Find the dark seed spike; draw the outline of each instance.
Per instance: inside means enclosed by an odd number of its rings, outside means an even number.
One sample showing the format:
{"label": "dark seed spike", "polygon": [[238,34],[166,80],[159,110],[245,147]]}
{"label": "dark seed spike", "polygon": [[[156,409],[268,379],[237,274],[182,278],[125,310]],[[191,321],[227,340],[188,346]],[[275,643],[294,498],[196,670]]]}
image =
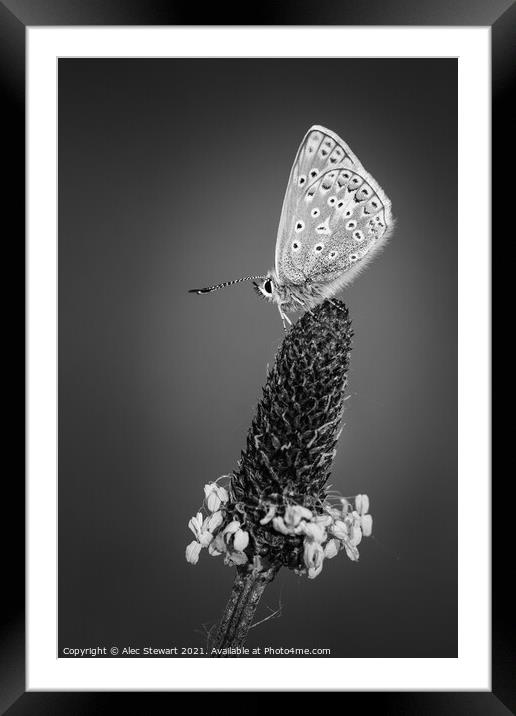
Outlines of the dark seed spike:
{"label": "dark seed spike", "polygon": [[351,346],[352,331],[347,309],[342,302],[327,301],[304,315],[286,335],[271,369],[247,437],[246,447],[232,480],[234,493],[247,501],[251,496],[259,501],[273,489],[283,494],[296,494],[300,503],[322,499],[325,484],[329,476],[344,405],[344,393]]}

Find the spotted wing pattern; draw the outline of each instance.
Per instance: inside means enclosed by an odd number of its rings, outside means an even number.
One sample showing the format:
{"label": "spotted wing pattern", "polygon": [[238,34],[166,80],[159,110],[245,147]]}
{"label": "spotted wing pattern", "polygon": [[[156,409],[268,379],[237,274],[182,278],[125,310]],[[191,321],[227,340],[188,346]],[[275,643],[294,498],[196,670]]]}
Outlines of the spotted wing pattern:
{"label": "spotted wing pattern", "polygon": [[282,211],[276,249],[276,272],[281,283],[302,284],[308,282],[332,282],[364,263],[388,235],[392,225],[390,202],[381,188],[361,164],[345,143],[330,130],[315,126],[310,129],[300,146],[291,173]]}

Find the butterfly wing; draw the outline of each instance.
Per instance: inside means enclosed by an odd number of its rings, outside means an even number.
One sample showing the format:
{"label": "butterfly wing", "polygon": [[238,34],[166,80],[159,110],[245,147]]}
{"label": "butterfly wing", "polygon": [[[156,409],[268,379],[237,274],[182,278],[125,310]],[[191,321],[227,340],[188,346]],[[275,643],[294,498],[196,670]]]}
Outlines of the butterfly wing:
{"label": "butterfly wing", "polygon": [[276,247],[276,271],[281,283],[303,284],[308,280],[329,284],[338,280],[343,286],[364,266],[388,235],[393,225],[390,202],[381,188],[343,141],[331,131],[319,126],[313,126],[302,141],[293,165],[282,211]]}

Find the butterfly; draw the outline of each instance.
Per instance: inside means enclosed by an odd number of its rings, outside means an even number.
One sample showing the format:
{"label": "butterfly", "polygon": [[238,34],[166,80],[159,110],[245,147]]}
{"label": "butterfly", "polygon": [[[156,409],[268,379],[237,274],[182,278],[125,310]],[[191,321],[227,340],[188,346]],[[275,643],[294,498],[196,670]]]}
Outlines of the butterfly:
{"label": "butterfly", "polygon": [[259,295],[277,305],[282,321],[292,324],[286,313],[309,310],[324,300],[331,298],[354,279],[370,261],[391,234],[394,224],[391,212],[391,203],[380,186],[364,167],[348,146],[337,134],[319,125],[314,125],[308,130],[299,147],[290,174],[279,223],[275,256],[275,268],[260,276],[248,276],[201,289],[191,289],[191,293],[204,294],[251,279]]}

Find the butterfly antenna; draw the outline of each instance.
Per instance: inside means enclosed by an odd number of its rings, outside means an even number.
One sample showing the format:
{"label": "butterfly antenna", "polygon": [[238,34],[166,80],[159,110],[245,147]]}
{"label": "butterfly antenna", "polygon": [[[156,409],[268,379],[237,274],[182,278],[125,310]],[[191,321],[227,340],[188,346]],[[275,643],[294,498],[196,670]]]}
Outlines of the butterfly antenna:
{"label": "butterfly antenna", "polygon": [[242,278],[226,282],[220,283],[216,285],[200,289],[192,289],[187,292],[194,293],[201,295],[205,294],[236,284],[246,281],[266,278],[263,276],[248,276]]}

